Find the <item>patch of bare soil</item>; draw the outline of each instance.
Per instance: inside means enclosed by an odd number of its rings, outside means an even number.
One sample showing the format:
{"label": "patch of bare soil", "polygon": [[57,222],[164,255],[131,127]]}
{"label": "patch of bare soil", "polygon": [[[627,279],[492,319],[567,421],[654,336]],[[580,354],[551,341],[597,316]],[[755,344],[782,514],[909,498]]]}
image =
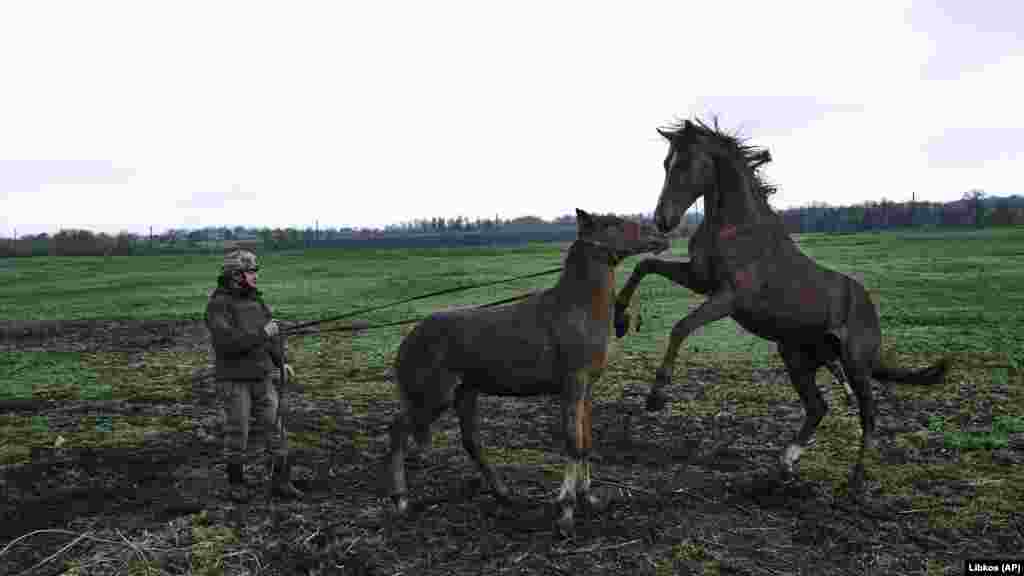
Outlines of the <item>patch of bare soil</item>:
{"label": "patch of bare soil", "polygon": [[[260,561],[241,553],[225,560],[225,574],[700,574],[716,569],[723,574],[843,574],[924,573],[929,558],[955,566],[966,556],[1017,556],[1024,547],[1024,520],[1017,518],[1008,528],[983,525],[961,530],[935,528],[906,502],[870,487],[861,504],[834,495],[833,486],[802,480],[783,482],[774,473],[778,452],[799,424],[801,410],[796,402],[767,407],[762,417],[740,418],[724,412],[713,418],[686,418],[642,412],[643,395],[595,406],[596,489],[607,505],[589,514],[578,513],[575,534],[566,538],[554,532],[550,501],[559,482],[538,465],[500,467],[518,502],[502,506],[480,484],[478,474],[457,441],[457,423],[450,414],[434,426],[454,432],[448,446],[410,457],[408,467],[413,509],[407,519],[390,519],[380,479],[386,448],[384,437],[395,403],[372,404],[368,414],[357,417],[329,402],[317,402],[292,395],[291,431],[315,430],[322,417],[336,419],[337,430],[321,436],[320,448],[294,452],[296,485],[307,493],[300,502],[282,502],[258,496],[246,507],[227,501],[216,421],[219,410],[210,379],[194,381],[192,404],[160,407],[135,405],[118,408],[136,414],[170,410],[195,417],[195,431],[153,434],[142,449],[40,450],[29,463],[3,468],[0,548],[32,530],[57,527],[114,541],[140,532],[169,534],[174,519],[206,509],[211,523],[239,527],[238,549],[249,549]],[[85,350],[206,346],[205,329],[192,323],[112,322],[2,325],[4,347]],[[481,399],[483,445],[557,456],[559,444],[553,434],[559,414],[553,399]],[[940,455],[896,449],[891,438],[896,431],[921,428],[917,407],[892,405],[884,388],[878,388],[882,461],[928,461]],[[74,537],[50,533],[13,544],[0,558],[0,574],[17,574],[60,549]],[[676,398],[700,394],[699,383],[716,377],[713,372],[693,372],[668,391]],[[970,487],[953,487],[921,478],[920,490],[948,491],[951,503],[969,497]],[[107,544],[87,539],[67,554],[86,558]],[[267,471],[262,464],[248,468],[251,486],[261,487]],[[60,562],[49,562],[30,573],[60,574]],[[162,567],[168,573],[185,573],[189,566],[169,560]],[[1019,462],[1024,448],[1017,442],[1006,451]],[[844,410],[841,397],[830,399],[834,410]],[[75,412],[75,403],[64,403],[59,409]]]}

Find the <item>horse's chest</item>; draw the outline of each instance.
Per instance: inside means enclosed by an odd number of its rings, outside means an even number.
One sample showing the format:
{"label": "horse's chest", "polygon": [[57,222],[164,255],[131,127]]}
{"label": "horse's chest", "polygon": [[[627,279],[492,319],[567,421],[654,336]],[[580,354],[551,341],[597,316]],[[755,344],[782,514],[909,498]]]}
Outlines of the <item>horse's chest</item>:
{"label": "horse's chest", "polygon": [[561,332],[558,340],[559,360],[570,372],[582,372],[591,378],[598,378],[607,365],[611,343],[611,311],[609,303],[609,309],[598,317],[578,311],[570,316],[566,329]]}

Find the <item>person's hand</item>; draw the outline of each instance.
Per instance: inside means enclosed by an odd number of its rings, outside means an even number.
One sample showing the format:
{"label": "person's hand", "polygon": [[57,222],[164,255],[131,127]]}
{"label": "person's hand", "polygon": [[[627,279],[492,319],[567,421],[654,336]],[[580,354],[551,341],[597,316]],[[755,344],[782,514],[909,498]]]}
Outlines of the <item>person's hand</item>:
{"label": "person's hand", "polygon": [[290,380],[294,379],[295,373],[293,369],[289,363],[285,363],[284,368],[287,378]]}
{"label": "person's hand", "polygon": [[278,335],[279,331],[279,326],[275,320],[270,320],[263,328],[265,335],[269,338],[273,338]]}

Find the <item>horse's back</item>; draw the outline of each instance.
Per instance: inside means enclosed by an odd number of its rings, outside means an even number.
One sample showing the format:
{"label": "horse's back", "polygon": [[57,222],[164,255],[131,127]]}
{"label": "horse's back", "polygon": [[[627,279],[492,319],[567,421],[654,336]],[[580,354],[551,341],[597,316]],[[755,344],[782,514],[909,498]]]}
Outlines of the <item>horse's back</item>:
{"label": "horse's back", "polygon": [[772,340],[812,339],[817,335],[833,330],[844,324],[847,315],[849,279],[841,274],[822,266],[792,246],[792,250],[783,250],[756,263],[754,273],[760,277],[755,281],[756,289],[740,295],[740,304],[732,317],[744,328],[761,337]]}
{"label": "horse's back", "polygon": [[509,395],[529,395],[541,393],[551,387],[556,349],[551,333],[540,314],[531,306],[512,306],[503,308],[436,312],[424,319],[406,338],[400,346],[396,369],[401,385],[413,385],[414,378],[441,372],[456,374],[486,393]]}

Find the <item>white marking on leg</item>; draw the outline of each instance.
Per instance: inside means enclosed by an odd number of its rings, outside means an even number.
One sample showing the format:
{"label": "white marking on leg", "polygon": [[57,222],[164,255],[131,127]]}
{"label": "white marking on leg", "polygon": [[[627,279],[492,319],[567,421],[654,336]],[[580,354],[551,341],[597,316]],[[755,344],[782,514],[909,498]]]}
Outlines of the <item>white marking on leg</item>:
{"label": "white marking on leg", "polygon": [[600,498],[590,492],[592,479],[591,468],[591,463],[588,461],[582,464],[583,468],[583,479],[581,483],[581,491],[585,496],[588,502],[592,506],[597,506],[600,502]]}
{"label": "white marking on leg", "polygon": [[581,476],[580,485],[580,491],[585,494],[589,493],[591,485],[591,463],[588,461],[580,463]]}
{"label": "white marking on leg", "polygon": [[579,464],[576,460],[571,460],[566,466],[564,480],[558,497],[558,501],[565,501],[566,499],[575,500],[575,495]]}
{"label": "white marking on leg", "polygon": [[787,472],[793,472],[794,466],[799,459],[804,448],[795,444],[791,444],[786,447],[780,459],[782,465]]}

